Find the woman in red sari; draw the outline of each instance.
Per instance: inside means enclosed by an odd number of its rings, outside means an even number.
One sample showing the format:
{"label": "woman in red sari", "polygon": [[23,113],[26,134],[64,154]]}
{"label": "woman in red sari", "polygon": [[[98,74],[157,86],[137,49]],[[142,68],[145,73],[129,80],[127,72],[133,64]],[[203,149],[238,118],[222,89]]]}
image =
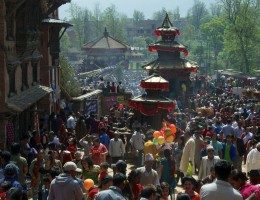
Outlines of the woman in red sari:
{"label": "woman in red sari", "polygon": [[93,144],[91,148],[89,156],[90,156],[92,160],[95,165],[99,165],[103,162],[106,162],[106,157],[108,153],[108,151],[105,145],[104,145],[99,142],[99,138],[95,138],[93,141]]}

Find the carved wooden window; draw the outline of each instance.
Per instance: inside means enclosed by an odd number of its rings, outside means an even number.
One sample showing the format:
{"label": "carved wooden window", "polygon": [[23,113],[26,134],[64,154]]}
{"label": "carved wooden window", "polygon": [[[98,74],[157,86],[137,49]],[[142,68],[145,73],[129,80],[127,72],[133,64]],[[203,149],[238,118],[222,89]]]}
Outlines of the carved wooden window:
{"label": "carved wooden window", "polygon": [[34,62],[36,63],[32,63],[32,74],[33,78],[32,76],[33,80],[32,78],[33,82],[32,84],[34,85],[38,83],[38,62]]}
{"label": "carved wooden window", "polygon": [[16,86],[15,82],[16,78],[15,79],[16,66],[12,65],[8,65],[9,82],[9,95],[10,97],[16,94]]}
{"label": "carved wooden window", "polygon": [[27,89],[28,87],[28,63],[23,63],[21,64],[22,72],[22,87],[21,89],[22,91]]}

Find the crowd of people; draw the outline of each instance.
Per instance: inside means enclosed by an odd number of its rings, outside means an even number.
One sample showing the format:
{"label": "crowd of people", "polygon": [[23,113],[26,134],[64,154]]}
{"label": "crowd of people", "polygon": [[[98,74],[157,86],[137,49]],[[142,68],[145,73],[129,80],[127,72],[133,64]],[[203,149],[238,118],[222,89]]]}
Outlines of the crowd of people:
{"label": "crowd of people", "polygon": [[[9,151],[1,151],[0,156],[1,160],[0,183],[0,198],[12,200],[28,199],[28,195],[34,200],[74,200],[91,199],[102,200],[118,199],[141,200],[171,200],[175,198],[179,200],[189,199],[196,200],[233,199],[260,200],[260,111],[256,100],[234,96],[227,88],[221,91],[201,92],[188,102],[186,107],[181,110],[177,108],[166,116],[163,122],[167,124],[175,124],[177,128],[174,141],[158,144],[153,142],[154,126],[146,121],[140,121],[129,108],[113,105],[108,115],[97,118],[95,112],[86,117],[83,113],[65,113],[45,115],[40,118],[40,134],[33,130],[24,135],[19,143],[14,143],[9,147]],[[197,108],[199,107],[212,108],[213,113],[201,113]],[[131,132],[127,137],[123,132]],[[31,180],[28,186],[27,178]]]}

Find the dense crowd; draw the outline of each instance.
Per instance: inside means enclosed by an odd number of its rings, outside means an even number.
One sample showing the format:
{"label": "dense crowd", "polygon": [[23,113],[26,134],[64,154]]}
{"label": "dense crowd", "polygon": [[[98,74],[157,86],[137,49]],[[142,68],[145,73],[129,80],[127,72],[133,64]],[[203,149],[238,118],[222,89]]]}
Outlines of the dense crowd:
{"label": "dense crowd", "polygon": [[[215,91],[203,91],[187,101],[187,106],[169,113],[163,122],[167,124],[175,124],[177,128],[174,141],[165,143],[160,145],[153,142],[153,135],[155,131],[147,121],[140,121],[130,109],[117,105],[112,106],[109,114],[98,119],[94,112],[87,116],[82,113],[62,112],[58,114],[44,115],[40,116],[40,135],[36,130],[28,131],[23,137],[19,143],[13,143],[8,150],[0,153],[1,162],[0,181],[0,199],[19,200],[28,198],[44,200],[71,200],[94,199],[99,200],[122,199],[137,200],[154,199],[169,200],[177,198],[178,200],[189,199],[195,200],[234,199],[260,200],[260,112],[258,101],[233,95],[227,87]],[[213,112],[200,112],[209,109]]]}

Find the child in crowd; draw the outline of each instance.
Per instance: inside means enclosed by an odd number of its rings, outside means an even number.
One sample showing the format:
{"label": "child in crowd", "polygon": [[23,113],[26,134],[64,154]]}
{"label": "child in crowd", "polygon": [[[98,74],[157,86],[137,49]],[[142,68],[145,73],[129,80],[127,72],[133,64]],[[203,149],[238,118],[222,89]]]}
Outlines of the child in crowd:
{"label": "child in crowd", "polygon": [[50,184],[51,182],[48,176],[46,176],[48,175],[44,176],[43,181],[44,185],[43,185],[41,193],[42,193],[42,200],[47,200],[47,198],[49,194]]}
{"label": "child in crowd", "polygon": [[216,179],[214,166],[210,168],[210,170],[211,174],[205,177],[202,181],[203,184],[206,184],[214,182],[215,178]]}
{"label": "child in crowd", "polygon": [[98,178],[98,183],[100,184],[102,179],[106,176],[109,175],[108,172],[109,164],[106,162],[104,162],[100,164],[100,168]]}
{"label": "child in crowd", "polygon": [[162,192],[160,200],[171,200],[170,193],[170,187],[168,183],[164,182],[162,182],[161,185],[161,192]]}

